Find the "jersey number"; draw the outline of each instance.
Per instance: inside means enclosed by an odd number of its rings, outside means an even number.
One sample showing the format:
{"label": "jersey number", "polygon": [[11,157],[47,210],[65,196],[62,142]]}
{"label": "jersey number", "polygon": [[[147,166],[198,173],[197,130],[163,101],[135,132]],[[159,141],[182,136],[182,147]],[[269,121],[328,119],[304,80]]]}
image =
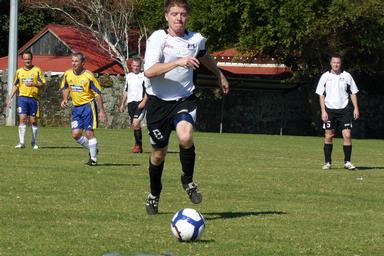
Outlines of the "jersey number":
{"label": "jersey number", "polygon": [[73,121],[71,124],[71,128],[74,129],[78,127],[78,121]]}
{"label": "jersey number", "polygon": [[164,138],[160,131],[161,130],[156,129],[154,130],[152,130],[152,132],[156,139],[160,140]]}

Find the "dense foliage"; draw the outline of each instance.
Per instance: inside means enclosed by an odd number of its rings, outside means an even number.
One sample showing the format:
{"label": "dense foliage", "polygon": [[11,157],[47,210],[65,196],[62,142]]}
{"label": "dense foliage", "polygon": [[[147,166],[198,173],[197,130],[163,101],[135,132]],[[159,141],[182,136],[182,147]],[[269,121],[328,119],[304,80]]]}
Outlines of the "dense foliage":
{"label": "dense foliage", "polygon": [[[344,56],[345,63],[349,71],[357,75],[377,76],[381,74],[384,66],[384,32],[384,2],[380,0],[283,0],[190,0],[192,10],[188,27],[192,30],[198,30],[208,38],[210,50],[219,50],[232,47],[236,47],[249,54],[261,54],[276,57],[282,62],[290,66],[298,77],[312,78],[329,67],[329,56],[333,53],[338,53]],[[164,25],[164,19],[161,10],[161,3],[157,0],[146,0],[143,15],[149,29],[152,30]]]}
{"label": "dense foliage", "polygon": [[[328,58],[331,53],[337,52],[345,56],[345,63],[349,71],[357,75],[376,76],[383,75],[384,55],[384,2],[380,0],[269,0],[189,0],[192,8],[189,24],[189,29],[199,31],[208,38],[210,50],[221,50],[226,48],[235,47],[250,54],[262,54],[276,57],[283,63],[289,65],[298,77],[310,78],[328,68]],[[42,10],[21,9],[19,22],[19,44],[23,43],[45,25],[56,19]],[[139,16],[145,24],[149,33],[166,25],[163,14],[162,0],[141,0],[136,10]],[[0,0],[2,8],[0,14],[1,28],[3,35],[7,33],[9,1]],[[0,39],[0,55],[6,55],[7,36]]]}
{"label": "dense foliage", "polygon": [[[27,42],[43,28],[50,23],[63,23],[64,21],[61,17],[53,14],[44,10],[31,9],[19,4],[18,29],[18,46],[21,46]],[[0,57],[8,55],[9,27],[9,20],[10,0],[0,0],[0,34],[2,35],[0,38]]]}

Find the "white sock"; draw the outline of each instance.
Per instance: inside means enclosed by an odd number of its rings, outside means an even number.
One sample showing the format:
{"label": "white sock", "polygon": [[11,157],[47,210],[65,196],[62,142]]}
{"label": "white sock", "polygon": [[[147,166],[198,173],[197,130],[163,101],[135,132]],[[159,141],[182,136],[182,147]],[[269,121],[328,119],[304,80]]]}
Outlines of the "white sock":
{"label": "white sock", "polygon": [[89,143],[88,139],[84,136],[82,136],[77,140],[76,141],[77,143],[86,148],[89,149]]}
{"label": "white sock", "polygon": [[92,160],[97,161],[97,139],[95,138],[93,138],[89,140],[89,148],[90,156]]}
{"label": "white sock", "polygon": [[20,124],[18,128],[19,134],[19,140],[20,144],[25,144],[25,139],[26,125],[24,124]]}
{"label": "white sock", "polygon": [[31,144],[34,145],[35,145],[37,137],[38,131],[38,126],[36,126],[32,125],[32,139]]}

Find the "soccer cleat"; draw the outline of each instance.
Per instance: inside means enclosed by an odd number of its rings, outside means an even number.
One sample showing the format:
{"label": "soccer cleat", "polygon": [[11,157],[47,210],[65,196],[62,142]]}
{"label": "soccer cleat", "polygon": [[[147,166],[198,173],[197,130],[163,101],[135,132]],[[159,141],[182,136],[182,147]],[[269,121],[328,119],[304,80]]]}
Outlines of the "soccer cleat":
{"label": "soccer cleat", "polygon": [[189,197],[191,202],[195,204],[197,204],[201,203],[202,199],[202,194],[199,192],[197,184],[193,183],[195,182],[191,182],[187,184],[182,184],[182,185],[184,189],[187,193]]}
{"label": "soccer cleat", "polygon": [[327,162],[322,166],[323,171],[324,170],[328,170],[331,169],[331,163]]}
{"label": "soccer cleat", "polygon": [[37,150],[39,148],[37,144],[32,144],[32,148],[33,150]]}
{"label": "soccer cleat", "polygon": [[20,143],[16,145],[15,148],[20,149],[21,148],[25,148],[25,144]]}
{"label": "soccer cleat", "polygon": [[146,210],[148,215],[156,215],[158,212],[159,196],[154,196],[150,193],[146,201]]}
{"label": "soccer cleat", "polygon": [[347,161],[344,163],[344,168],[348,170],[356,170],[356,168],[351,162]]}
{"label": "soccer cleat", "polygon": [[141,145],[136,145],[132,148],[131,152],[134,153],[142,153],[143,152],[142,147]]}
{"label": "soccer cleat", "polygon": [[93,160],[94,159],[89,158],[88,162],[86,164],[90,166],[97,166],[97,161]]}

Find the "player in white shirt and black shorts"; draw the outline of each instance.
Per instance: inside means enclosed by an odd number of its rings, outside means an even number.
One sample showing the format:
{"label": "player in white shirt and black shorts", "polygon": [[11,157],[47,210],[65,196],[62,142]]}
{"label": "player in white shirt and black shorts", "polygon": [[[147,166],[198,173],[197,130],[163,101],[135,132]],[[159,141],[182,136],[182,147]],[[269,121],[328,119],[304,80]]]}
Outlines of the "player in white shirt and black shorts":
{"label": "player in white shirt and black shorts", "polygon": [[135,144],[132,149],[132,153],[143,153],[142,144],[142,137],[141,122],[145,115],[145,107],[147,99],[145,92],[145,81],[146,79],[141,71],[141,66],[142,62],[141,58],[133,58],[131,65],[131,72],[126,77],[125,87],[119,110],[123,113],[127,104],[128,106],[128,112],[133,130],[134,130]]}
{"label": "player in white shirt and black shorts", "polygon": [[357,120],[360,114],[359,111],[357,97],[358,89],[354,80],[348,72],[341,70],[342,58],[338,55],[334,55],[330,62],[331,70],[322,74],[317,86],[316,93],[320,98],[320,103],[323,125],[323,129],[325,130],[324,153],[325,162],[322,168],[323,170],[331,169],[332,164],[332,160],[331,156],[333,147],[333,138],[335,134],[335,128],[342,128],[344,159],[344,168],[350,170],[355,170],[356,168],[351,162],[352,146],[351,135],[351,131],[353,124],[353,120]]}
{"label": "player in white shirt and black shorts", "polygon": [[205,39],[200,33],[190,32],[185,29],[189,11],[189,5],[187,0],[166,0],[164,4],[165,17],[168,23],[168,28],[164,30],[157,30],[147,39],[144,67],[144,75],[150,79],[145,89],[149,99],[146,106],[147,112],[147,125],[153,150],[151,154],[149,163],[150,193],[146,201],[146,208],[148,215],[158,214],[158,205],[162,188],[161,180],[170,134],[174,129],[179,142],[180,160],[182,169],[181,182],[183,188],[187,193],[192,203],[199,204],[202,200],[202,196],[193,180],[195,157],[195,149],[193,139],[193,128],[196,120],[197,98],[193,93],[195,86],[193,79],[194,70],[199,67],[200,63],[204,65],[218,77],[218,83],[224,94],[228,94],[229,86],[226,79],[206,50]]}

